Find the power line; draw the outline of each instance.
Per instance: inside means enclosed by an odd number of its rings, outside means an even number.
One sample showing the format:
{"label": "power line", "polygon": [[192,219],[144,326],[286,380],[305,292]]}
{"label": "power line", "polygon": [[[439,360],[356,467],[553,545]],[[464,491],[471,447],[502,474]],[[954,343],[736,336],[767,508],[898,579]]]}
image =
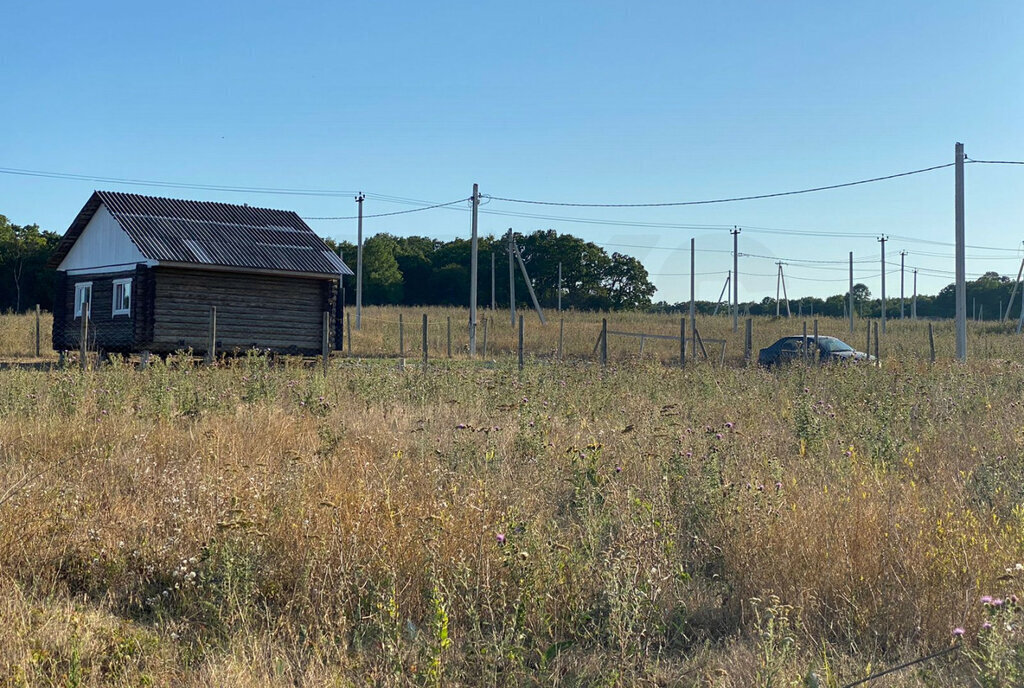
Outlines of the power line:
{"label": "power line", "polygon": [[794,195],[810,193],[847,187],[871,183],[928,172],[953,166],[957,163],[948,163],[930,167],[867,179],[837,184],[792,191],[708,200],[630,204],[622,203],[581,203],[529,200],[490,196],[494,200],[524,204],[569,207],[602,207],[619,208],[642,207],[667,207],[701,205],[754,200]]}
{"label": "power line", "polygon": [[1013,165],[1024,165],[1024,161],[1012,161],[990,160],[978,160],[968,159],[964,162],[970,163],[985,164]]}
{"label": "power line", "polygon": [[[392,216],[412,213],[455,205],[471,199],[464,198],[453,201],[400,211],[366,215],[361,216],[364,218],[371,218]],[[301,219],[308,220],[349,220],[358,219],[358,216],[305,216]]]}
{"label": "power line", "polygon": [[72,180],[131,185],[227,192],[284,195],[317,196],[333,197],[349,195],[356,192],[348,191],[317,189],[301,189],[266,187],[253,187],[174,182],[100,176],[0,167],[0,174]]}

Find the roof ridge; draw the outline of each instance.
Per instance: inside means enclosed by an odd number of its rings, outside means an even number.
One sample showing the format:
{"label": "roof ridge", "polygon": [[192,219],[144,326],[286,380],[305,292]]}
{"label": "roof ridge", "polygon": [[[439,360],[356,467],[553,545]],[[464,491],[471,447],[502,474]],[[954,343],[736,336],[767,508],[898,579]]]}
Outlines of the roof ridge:
{"label": "roof ridge", "polygon": [[191,199],[176,198],[128,192],[97,189],[93,191],[102,197],[110,195],[117,196],[122,196],[180,203],[214,205],[242,208],[253,210],[267,211],[298,215],[295,211],[251,205],[247,203],[231,203],[220,201],[199,200]]}

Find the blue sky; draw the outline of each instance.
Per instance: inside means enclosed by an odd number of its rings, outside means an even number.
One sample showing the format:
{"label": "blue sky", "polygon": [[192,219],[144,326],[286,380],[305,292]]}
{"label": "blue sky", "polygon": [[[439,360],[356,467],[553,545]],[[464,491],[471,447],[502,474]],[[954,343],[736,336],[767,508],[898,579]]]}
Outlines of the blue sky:
{"label": "blue sky", "polygon": [[[1024,2],[934,2],[790,3],[736,2],[696,3],[527,2],[509,3],[202,3],[34,2],[6,6],[0,87],[5,103],[0,138],[0,167],[211,185],[339,190],[337,197],[218,192],[0,174],[0,211],[14,221],[64,231],[94,187],[285,208],[309,217],[354,215],[353,191],[367,192],[366,214],[413,208],[386,198],[436,203],[468,197],[475,181],[486,196],[575,202],[634,203],[695,200],[787,191],[884,175],[951,162],[956,140],[976,159],[1024,160]],[[800,261],[845,261],[855,251],[855,278],[879,293],[879,234],[888,234],[888,270],[898,270],[899,250],[908,250],[907,265],[920,267],[919,291],[933,293],[952,280],[953,198],[953,170],[949,168],[906,178],[815,194],[718,205],[644,209],[540,208],[490,200],[481,209],[482,234],[554,228],[639,257],[652,274],[661,300],[688,299],[689,238],[698,241],[698,298],[717,298],[731,264],[729,227],[741,226],[740,251],[770,258],[740,257],[740,299],[775,295],[776,259],[784,259],[790,297],[845,292],[845,264]],[[1015,277],[1024,233],[1024,166],[970,165],[967,169],[967,244],[1005,249],[968,251],[969,274],[995,270]],[[365,230],[448,238],[470,234],[467,206],[366,220]],[[309,220],[321,235],[354,241],[355,221]],[[621,223],[612,225],[499,215],[495,211]],[[898,296],[899,274],[891,273],[886,292]],[[768,233],[759,227],[830,235]]]}

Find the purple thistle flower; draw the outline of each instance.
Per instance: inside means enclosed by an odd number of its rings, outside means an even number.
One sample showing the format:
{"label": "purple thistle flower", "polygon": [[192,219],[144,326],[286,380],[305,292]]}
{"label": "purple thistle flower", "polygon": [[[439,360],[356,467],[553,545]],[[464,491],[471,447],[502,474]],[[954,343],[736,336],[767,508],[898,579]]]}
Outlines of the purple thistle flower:
{"label": "purple thistle flower", "polygon": [[992,604],[993,600],[993,598],[989,595],[985,595],[980,598],[980,602],[984,605],[988,605]]}
{"label": "purple thistle flower", "polygon": [[775,484],[776,490],[781,490],[783,486],[783,484],[781,481],[777,481]]}
{"label": "purple thistle flower", "polygon": [[1004,600],[1000,598],[992,599],[992,603],[991,603],[994,608],[998,608],[1003,606],[1004,602]]}
{"label": "purple thistle flower", "polygon": [[981,630],[990,630],[992,629],[992,625],[990,622],[986,621],[981,625]]}
{"label": "purple thistle flower", "polygon": [[965,633],[965,629],[961,627],[957,627],[952,630],[952,635],[957,638],[962,637]]}
{"label": "purple thistle flower", "polygon": [[622,467],[618,465],[615,468],[616,473],[621,473],[622,469]]}
{"label": "purple thistle flower", "polygon": [[1018,601],[1018,597],[1014,594],[1011,594],[1007,599],[1008,602],[1013,605],[1017,605]]}
{"label": "purple thistle flower", "polygon": [[721,440],[723,437],[722,433],[717,433],[716,432],[715,437],[717,440]]}
{"label": "purple thistle flower", "polygon": [[504,545],[506,541],[506,537],[504,533],[498,533],[496,536],[497,543],[500,545]]}
{"label": "purple thistle flower", "polygon": [[726,422],[725,424],[725,428],[730,429],[732,429],[734,426],[735,425],[731,422]]}

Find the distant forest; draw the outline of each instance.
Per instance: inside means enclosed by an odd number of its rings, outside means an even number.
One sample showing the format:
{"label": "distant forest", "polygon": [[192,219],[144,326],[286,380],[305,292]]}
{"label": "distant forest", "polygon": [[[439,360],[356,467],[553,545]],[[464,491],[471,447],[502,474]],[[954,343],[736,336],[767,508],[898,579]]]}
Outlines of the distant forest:
{"label": "distant forest", "polygon": [[[636,258],[616,252],[608,254],[603,247],[568,234],[543,229],[515,237],[538,299],[544,308],[553,308],[557,305],[558,265],[562,264],[563,291],[561,300],[563,309],[588,310],[644,310],[656,312],[687,312],[689,303],[652,302],[655,289],[644,266]],[[458,239],[446,242],[425,237],[399,237],[380,233],[364,241],[363,298],[364,305],[466,305],[470,278],[470,240]],[[0,312],[22,312],[39,306],[51,311],[54,292],[54,272],[45,266],[62,235],[32,225],[18,226],[0,214]],[[500,308],[508,304],[509,294],[507,237],[486,236],[479,239],[478,295],[481,306],[490,305],[492,255],[496,263],[495,298]],[[1013,281],[992,271],[967,284],[968,308],[985,320],[995,320],[1009,299]],[[828,297],[790,300],[791,314],[844,317],[847,297],[845,292]],[[917,316],[931,318],[953,318],[955,310],[954,285],[950,284],[935,295],[918,295]],[[862,317],[879,317],[882,305],[863,283],[854,286],[855,311]],[[742,312],[754,315],[775,315],[776,301],[770,296],[758,302],[741,303]],[[356,263],[356,247],[351,243],[326,241],[354,270]],[[513,265],[517,305],[529,306],[529,294],[518,265]],[[355,299],[355,278],[345,278],[345,300],[351,305]],[[886,316],[899,317],[899,298],[887,298]],[[710,314],[717,308],[715,302],[699,301],[696,307],[701,314]],[[910,315],[910,298],[905,301],[905,314]]]}

